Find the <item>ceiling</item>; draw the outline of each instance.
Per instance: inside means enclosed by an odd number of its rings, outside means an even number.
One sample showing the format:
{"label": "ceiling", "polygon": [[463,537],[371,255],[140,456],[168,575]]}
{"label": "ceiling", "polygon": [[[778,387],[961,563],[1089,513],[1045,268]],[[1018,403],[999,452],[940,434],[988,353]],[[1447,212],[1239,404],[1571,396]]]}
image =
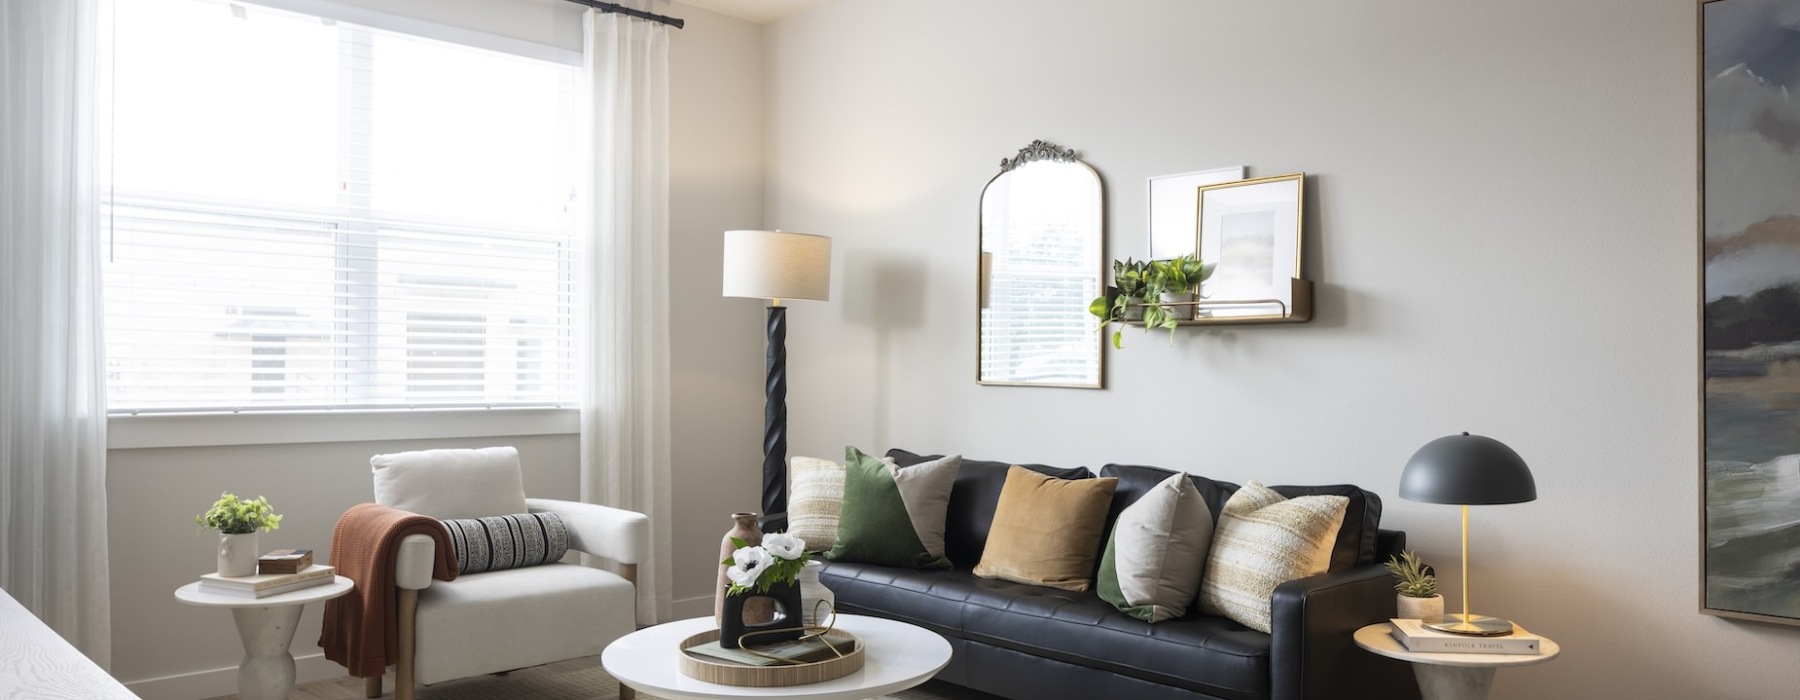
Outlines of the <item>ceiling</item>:
{"label": "ceiling", "polygon": [[766,23],[789,16],[824,3],[830,0],[681,0],[685,4],[758,23]]}

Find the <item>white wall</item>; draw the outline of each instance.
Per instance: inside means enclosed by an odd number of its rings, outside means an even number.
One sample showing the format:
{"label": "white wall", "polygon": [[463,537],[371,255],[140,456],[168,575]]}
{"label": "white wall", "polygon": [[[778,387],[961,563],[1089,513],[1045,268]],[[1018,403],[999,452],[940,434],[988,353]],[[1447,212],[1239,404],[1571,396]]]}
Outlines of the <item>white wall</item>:
{"label": "white wall", "polygon": [[[264,538],[264,546],[311,546],[324,558],[336,519],[349,505],[370,500],[369,455],[412,449],[512,444],[520,447],[528,493],[552,497],[577,498],[579,447],[571,415],[500,420],[479,415],[464,421],[386,419],[309,422],[299,438],[258,416],[129,425],[115,421],[114,445],[178,445],[110,450],[108,484],[113,576],[114,675],[148,700],[210,697],[235,692],[235,670],[242,653],[228,613],[177,604],[171,591],[212,568],[214,540],[195,534],[191,519],[224,490],[267,495],[285,517],[282,529]],[[727,513],[756,506],[759,495],[762,330],[756,301],[719,297],[720,231],[762,224],[761,26],[675,3],[639,5],[689,20],[671,39],[671,260],[682,266],[670,282],[675,577],[671,586],[678,616],[709,611],[719,535],[728,528]],[[428,3],[356,0],[352,4],[478,29],[486,27],[524,41],[567,45],[562,22],[575,21],[574,48],[579,51],[579,12],[568,14],[563,0],[460,0],[439,16]],[[321,659],[316,643],[321,606],[308,606],[292,646],[302,681],[343,675],[342,668]],[[253,445],[179,446],[212,441],[242,443],[246,427],[281,435]],[[414,436],[418,439],[378,439],[372,436]]]}
{"label": "white wall", "polygon": [[[1395,498],[1399,468],[1423,442],[1464,429],[1502,439],[1526,457],[1539,481],[1539,501],[1473,512],[1475,608],[1510,617],[1563,643],[1564,656],[1544,666],[1500,672],[1495,698],[1788,698],[1800,684],[1800,630],[1736,623],[1697,614],[1697,539],[1695,13],[1693,0],[1525,1],[1507,3],[1001,0],[983,2],[840,0],[770,26],[768,225],[834,235],[837,284],[829,304],[796,308],[789,335],[793,453],[837,456],[845,443],[1068,465],[1151,463],[1239,481],[1358,483],[1386,495],[1386,526],[1400,529],[1457,586],[1456,509]],[[1132,332],[1110,359],[1106,391],[976,386],[973,380],[977,196],[1002,159],[1039,137],[1078,149],[1108,183],[1109,254],[1144,256],[1145,177],[1241,163],[1255,175],[1309,172],[1306,275],[1318,282],[1318,319],[1308,325],[1183,330],[1174,341]]]}

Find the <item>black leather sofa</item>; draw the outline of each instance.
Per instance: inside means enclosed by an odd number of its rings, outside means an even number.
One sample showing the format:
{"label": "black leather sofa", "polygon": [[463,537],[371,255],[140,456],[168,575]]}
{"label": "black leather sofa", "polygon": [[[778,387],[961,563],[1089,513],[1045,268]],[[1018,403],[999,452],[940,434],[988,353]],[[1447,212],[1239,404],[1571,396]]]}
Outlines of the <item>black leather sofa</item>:
{"label": "black leather sofa", "polygon": [[[938,632],[952,643],[953,658],[937,679],[1008,698],[1033,700],[1129,698],[1133,700],[1279,700],[1412,699],[1420,696],[1408,665],[1358,649],[1351,639],[1354,629],[1395,615],[1393,580],[1379,564],[1404,547],[1404,533],[1379,529],[1380,497],[1353,486],[1273,487],[1284,495],[1335,494],[1352,498],[1327,573],[1283,584],[1274,594],[1272,635],[1194,609],[1181,618],[1150,624],[1119,612],[1091,591],[1080,593],[976,577],[970,571],[981,556],[1009,463],[965,459],[953,490],[947,519],[946,553],[956,567],[947,571],[923,571],[847,562],[828,562],[820,580],[834,591],[838,611],[903,620]],[[1099,475],[1119,477],[1107,528],[1120,511],[1173,472],[1152,467],[1107,464]],[[1193,475],[1192,479],[1216,515],[1238,485]],[[1087,468],[1064,469],[1035,464],[1022,466],[1060,478],[1093,478]],[[903,466],[932,458],[897,449],[887,453]]]}

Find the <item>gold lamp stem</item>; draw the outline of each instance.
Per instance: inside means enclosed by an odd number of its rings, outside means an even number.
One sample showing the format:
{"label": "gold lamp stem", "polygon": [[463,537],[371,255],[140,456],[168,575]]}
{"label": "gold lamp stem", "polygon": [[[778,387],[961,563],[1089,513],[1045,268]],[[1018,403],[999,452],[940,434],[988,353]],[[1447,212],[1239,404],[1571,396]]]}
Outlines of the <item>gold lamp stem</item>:
{"label": "gold lamp stem", "polygon": [[1462,558],[1462,568],[1461,577],[1463,613],[1462,618],[1462,625],[1468,628],[1470,619],[1469,610],[1468,535],[1468,516],[1469,512],[1468,505],[1464,504],[1461,508],[1461,517],[1462,531],[1461,536]]}
{"label": "gold lamp stem", "polygon": [[1460,616],[1452,614],[1446,615],[1443,621],[1432,623],[1424,623],[1427,627],[1441,631],[1474,636],[1495,636],[1511,634],[1514,625],[1508,620],[1486,616],[1471,615],[1469,606],[1468,531],[1469,506],[1465,503],[1461,507],[1462,529],[1461,537],[1462,555],[1462,612]]}

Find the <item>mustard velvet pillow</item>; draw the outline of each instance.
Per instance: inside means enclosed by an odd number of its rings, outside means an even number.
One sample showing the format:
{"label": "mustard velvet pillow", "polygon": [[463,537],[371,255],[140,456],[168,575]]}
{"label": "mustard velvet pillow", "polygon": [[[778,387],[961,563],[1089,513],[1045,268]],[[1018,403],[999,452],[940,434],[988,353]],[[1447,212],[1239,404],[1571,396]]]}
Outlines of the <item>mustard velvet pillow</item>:
{"label": "mustard velvet pillow", "polygon": [[978,576],[1080,592],[1090,589],[1097,552],[1117,479],[1112,477],[1073,480],[1053,478],[1018,466],[1011,466],[1003,486],[983,556],[973,571]]}

